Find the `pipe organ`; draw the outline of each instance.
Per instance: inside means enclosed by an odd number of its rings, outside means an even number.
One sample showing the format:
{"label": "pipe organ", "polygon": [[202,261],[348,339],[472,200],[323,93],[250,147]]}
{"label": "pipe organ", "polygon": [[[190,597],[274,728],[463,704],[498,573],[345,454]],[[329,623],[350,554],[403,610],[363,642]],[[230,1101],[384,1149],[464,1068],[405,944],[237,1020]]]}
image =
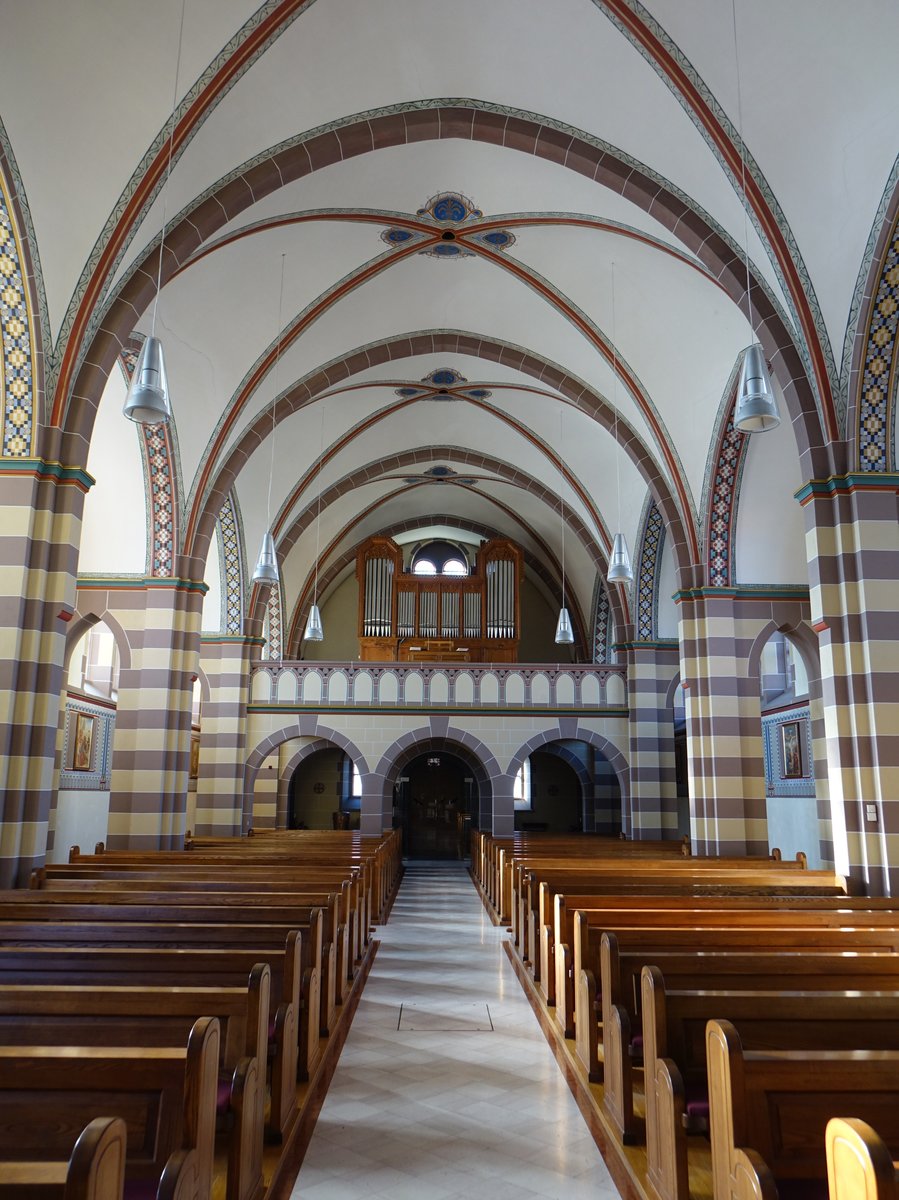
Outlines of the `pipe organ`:
{"label": "pipe organ", "polygon": [[474,569],[467,576],[417,575],[404,571],[402,549],[389,538],[373,537],[360,549],[357,559],[360,655],[362,661],[412,661],[517,662],[520,626],[521,551],[514,543],[500,538],[483,542],[477,553]]}

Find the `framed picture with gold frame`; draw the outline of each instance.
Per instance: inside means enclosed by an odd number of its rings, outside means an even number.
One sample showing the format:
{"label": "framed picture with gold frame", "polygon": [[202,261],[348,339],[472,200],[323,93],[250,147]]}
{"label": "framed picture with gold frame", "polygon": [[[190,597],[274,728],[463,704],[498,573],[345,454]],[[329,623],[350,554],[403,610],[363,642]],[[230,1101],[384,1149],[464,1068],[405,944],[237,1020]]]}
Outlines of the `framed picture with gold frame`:
{"label": "framed picture with gold frame", "polygon": [[95,729],[97,718],[88,714],[77,712],[75,716],[71,770],[76,771],[90,771],[92,767],[93,752]]}
{"label": "framed picture with gold frame", "polygon": [[781,737],[783,779],[803,778],[802,746],[799,721],[785,722],[780,726]]}
{"label": "framed picture with gold frame", "polygon": [[197,780],[199,772],[200,739],[195,737],[191,739],[190,747],[189,770],[189,777]]}

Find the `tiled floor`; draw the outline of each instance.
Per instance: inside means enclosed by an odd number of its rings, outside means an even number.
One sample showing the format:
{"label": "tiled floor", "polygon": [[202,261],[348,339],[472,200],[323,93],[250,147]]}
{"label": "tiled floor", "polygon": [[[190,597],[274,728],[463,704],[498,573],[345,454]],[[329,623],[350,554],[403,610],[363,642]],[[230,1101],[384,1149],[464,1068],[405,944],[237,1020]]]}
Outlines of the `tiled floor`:
{"label": "tiled floor", "polygon": [[501,946],[504,933],[490,924],[466,871],[459,863],[409,865],[389,922],[377,931],[381,944],[292,1195],[303,1200],[351,1200],[374,1197],[396,1200],[528,1200],[533,1197],[573,1200],[618,1200],[616,1191]]}

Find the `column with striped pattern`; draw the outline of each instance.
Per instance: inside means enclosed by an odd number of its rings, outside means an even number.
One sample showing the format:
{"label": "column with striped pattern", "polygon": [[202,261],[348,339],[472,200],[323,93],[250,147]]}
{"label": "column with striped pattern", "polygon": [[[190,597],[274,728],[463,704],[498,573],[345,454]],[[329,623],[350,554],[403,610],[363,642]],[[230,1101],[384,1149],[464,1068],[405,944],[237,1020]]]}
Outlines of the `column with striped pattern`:
{"label": "column with striped pattern", "polygon": [[749,677],[747,667],[750,650],[760,627],[758,619],[748,619],[732,589],[698,588],[677,594],[681,612],[681,677],[685,690],[693,853],[701,855],[756,855],[768,853],[767,824],[759,681]]}
{"label": "column with striped pattern", "polygon": [[131,647],[131,665],[120,672],[107,844],[110,849],[163,850],[183,847],[189,766],[193,685],[199,665],[199,633],[205,584],[174,578],[147,578],[127,588],[121,580],[116,588],[114,615],[125,630]]}
{"label": "column with striped pattern", "polygon": [[657,839],[677,836],[678,822],[675,770],[673,712],[666,699],[679,669],[679,647],[676,640],[634,641],[616,644],[615,649],[625,656],[628,666],[630,792],[630,811],[625,822],[629,836],[635,839]]}
{"label": "column with striped pattern", "polygon": [[76,570],[84,497],[94,480],[82,469],[35,458],[0,459],[0,507],[4,513],[0,537],[0,615],[0,694],[3,700],[3,715],[0,721],[0,887],[26,885],[32,869],[43,864],[54,779],[55,754],[63,677],[66,625],[74,610]]}
{"label": "column with striped pattern", "polygon": [[899,889],[899,617],[899,524],[897,517],[899,475],[859,473],[810,482],[796,494],[805,509],[813,626],[819,635],[824,723],[827,748],[835,868],[849,874],[872,894],[895,894]]}
{"label": "column with striped pattern", "polygon": [[202,707],[199,775],[197,785],[196,833],[201,836],[239,836],[242,831],[242,812],[246,753],[247,713],[251,659],[258,656],[263,639],[249,636],[216,634],[201,637],[201,665],[209,685],[210,696]]}

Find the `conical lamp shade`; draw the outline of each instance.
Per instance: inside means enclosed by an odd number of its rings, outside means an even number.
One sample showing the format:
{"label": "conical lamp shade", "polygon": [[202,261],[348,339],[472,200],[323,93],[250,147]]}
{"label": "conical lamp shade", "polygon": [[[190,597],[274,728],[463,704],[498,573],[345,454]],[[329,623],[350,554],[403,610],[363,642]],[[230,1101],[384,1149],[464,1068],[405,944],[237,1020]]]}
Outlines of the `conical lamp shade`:
{"label": "conical lamp shade", "polygon": [[323,640],[323,629],[319,607],[316,603],[310,607],[309,615],[304,634],[304,640],[314,641],[319,642]]}
{"label": "conical lamp shade", "polygon": [[607,580],[611,582],[623,583],[632,582],[634,577],[626,542],[623,534],[619,532],[614,537]]}
{"label": "conical lamp shade", "polygon": [[263,537],[259,554],[252,578],[253,583],[262,584],[277,584],[279,580],[279,573],[273,538],[270,531],[266,531]]}
{"label": "conical lamp shade", "polygon": [[780,417],[761,345],[756,342],[744,351],[742,366],[733,421],[735,428],[745,433],[763,432],[777,427],[780,423]]}
{"label": "conical lamp shade", "polygon": [[144,341],[135,371],[131,380],[123,409],[124,415],[137,423],[146,424],[167,423],[171,417],[168,385],[162,346],[158,338],[150,336]]}
{"label": "conical lamp shade", "polygon": [[562,607],[559,614],[555,636],[555,643],[559,645],[568,645],[573,644],[574,640],[573,630],[569,613],[567,607]]}

